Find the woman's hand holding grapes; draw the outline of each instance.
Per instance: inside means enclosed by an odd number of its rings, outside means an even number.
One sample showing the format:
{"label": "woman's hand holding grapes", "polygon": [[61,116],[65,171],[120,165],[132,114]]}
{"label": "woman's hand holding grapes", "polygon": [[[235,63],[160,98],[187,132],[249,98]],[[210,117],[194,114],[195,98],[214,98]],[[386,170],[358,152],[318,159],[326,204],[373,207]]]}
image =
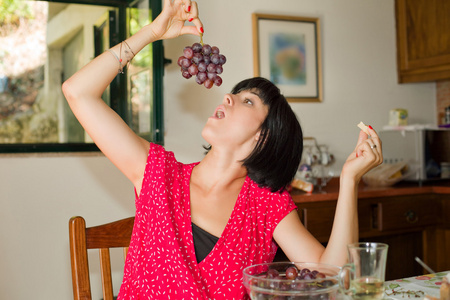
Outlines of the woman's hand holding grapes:
{"label": "woman's hand holding grapes", "polygon": [[[198,14],[198,7],[196,1],[184,0],[165,0],[163,10],[159,16],[150,24],[154,39],[156,40],[165,39],[169,39],[177,37],[181,35],[190,34],[197,35],[199,36],[203,31],[203,26]],[[185,25],[185,21],[193,22],[196,26],[189,26]]]}

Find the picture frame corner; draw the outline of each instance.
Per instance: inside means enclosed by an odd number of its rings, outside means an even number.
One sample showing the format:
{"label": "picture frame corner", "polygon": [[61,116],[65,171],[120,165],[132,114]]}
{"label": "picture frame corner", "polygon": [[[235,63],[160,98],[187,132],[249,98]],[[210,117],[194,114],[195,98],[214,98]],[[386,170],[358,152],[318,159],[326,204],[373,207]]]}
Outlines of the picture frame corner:
{"label": "picture frame corner", "polygon": [[[274,60],[271,53],[266,49],[262,48],[262,36],[264,39],[263,44],[268,44],[266,35],[268,34],[264,26],[260,26],[260,21],[274,22],[278,30],[282,33],[284,28],[288,32],[293,30],[287,27],[292,26],[292,22],[298,22],[295,24],[300,30],[306,30],[309,32],[300,32],[300,34],[307,34],[309,39],[313,38],[314,42],[311,42],[308,46],[313,48],[313,57],[307,61],[308,57],[304,56],[304,64],[314,65],[310,72],[313,79],[314,83],[306,87],[309,91],[305,93],[304,83],[299,79],[288,86],[290,91],[286,97],[287,101],[292,103],[305,102],[315,102],[319,103],[323,102],[322,87],[322,59],[321,55],[322,51],[322,47],[320,39],[320,18],[315,17],[288,16],[256,13],[252,13],[253,25],[253,47],[254,75],[265,77],[274,82],[272,73],[273,66],[268,66],[268,64],[273,63]],[[305,68],[305,74],[309,70]],[[314,26],[303,26],[312,24]]]}

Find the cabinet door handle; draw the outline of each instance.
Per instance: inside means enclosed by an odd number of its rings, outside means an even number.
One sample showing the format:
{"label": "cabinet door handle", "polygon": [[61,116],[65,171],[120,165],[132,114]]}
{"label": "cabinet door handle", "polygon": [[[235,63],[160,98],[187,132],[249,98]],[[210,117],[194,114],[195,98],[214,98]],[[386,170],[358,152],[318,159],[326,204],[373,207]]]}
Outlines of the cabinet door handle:
{"label": "cabinet door handle", "polygon": [[415,211],[411,210],[409,210],[403,215],[406,217],[406,221],[411,224],[417,223],[419,218],[418,217]]}

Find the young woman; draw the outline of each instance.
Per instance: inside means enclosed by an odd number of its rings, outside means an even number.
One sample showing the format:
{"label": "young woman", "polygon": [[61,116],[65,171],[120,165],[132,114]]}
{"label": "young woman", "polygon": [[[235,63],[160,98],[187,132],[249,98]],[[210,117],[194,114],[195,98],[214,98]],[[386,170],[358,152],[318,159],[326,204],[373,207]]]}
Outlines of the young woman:
{"label": "young woman", "polygon": [[[146,45],[156,40],[173,38],[185,34],[199,35],[203,31],[196,2],[187,0],[165,0],[163,11],[156,19],[133,36],[93,60],[63,84],[63,91],[76,117],[101,150],[134,184],[136,192],[136,218],[119,299],[241,299],[247,297],[242,282],[242,271],[245,266],[272,261],[278,245],[291,261],[318,262],[341,265],[346,262],[346,245],[358,241],[357,198],[357,186],[363,174],[382,162],[381,143],[375,131],[370,127],[370,136],[361,132],[355,149],[344,164],[340,179],[340,191],[332,233],[327,248],[323,247],[301,224],[291,197],[285,188],[293,178],[301,157],[302,135],[300,125],[286,100],[275,85],[263,78],[252,78],[238,83],[217,108],[204,127],[202,135],[211,147],[201,162],[186,164],[178,163],[173,154],[162,147],[138,137],[101,99],[102,93],[128,60]],[[193,22],[196,26],[185,26],[186,20]]]}

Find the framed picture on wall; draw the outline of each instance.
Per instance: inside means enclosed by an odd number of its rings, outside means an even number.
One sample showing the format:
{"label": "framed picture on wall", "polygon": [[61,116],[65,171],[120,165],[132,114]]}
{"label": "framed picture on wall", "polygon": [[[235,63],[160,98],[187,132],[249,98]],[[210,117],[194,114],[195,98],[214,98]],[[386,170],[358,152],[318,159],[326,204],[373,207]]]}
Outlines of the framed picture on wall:
{"label": "framed picture on wall", "polygon": [[254,75],[264,77],[270,80],[278,86],[289,102],[322,102],[322,84],[320,30],[320,23],[318,18],[313,18],[252,13],[253,25],[254,74]]}

